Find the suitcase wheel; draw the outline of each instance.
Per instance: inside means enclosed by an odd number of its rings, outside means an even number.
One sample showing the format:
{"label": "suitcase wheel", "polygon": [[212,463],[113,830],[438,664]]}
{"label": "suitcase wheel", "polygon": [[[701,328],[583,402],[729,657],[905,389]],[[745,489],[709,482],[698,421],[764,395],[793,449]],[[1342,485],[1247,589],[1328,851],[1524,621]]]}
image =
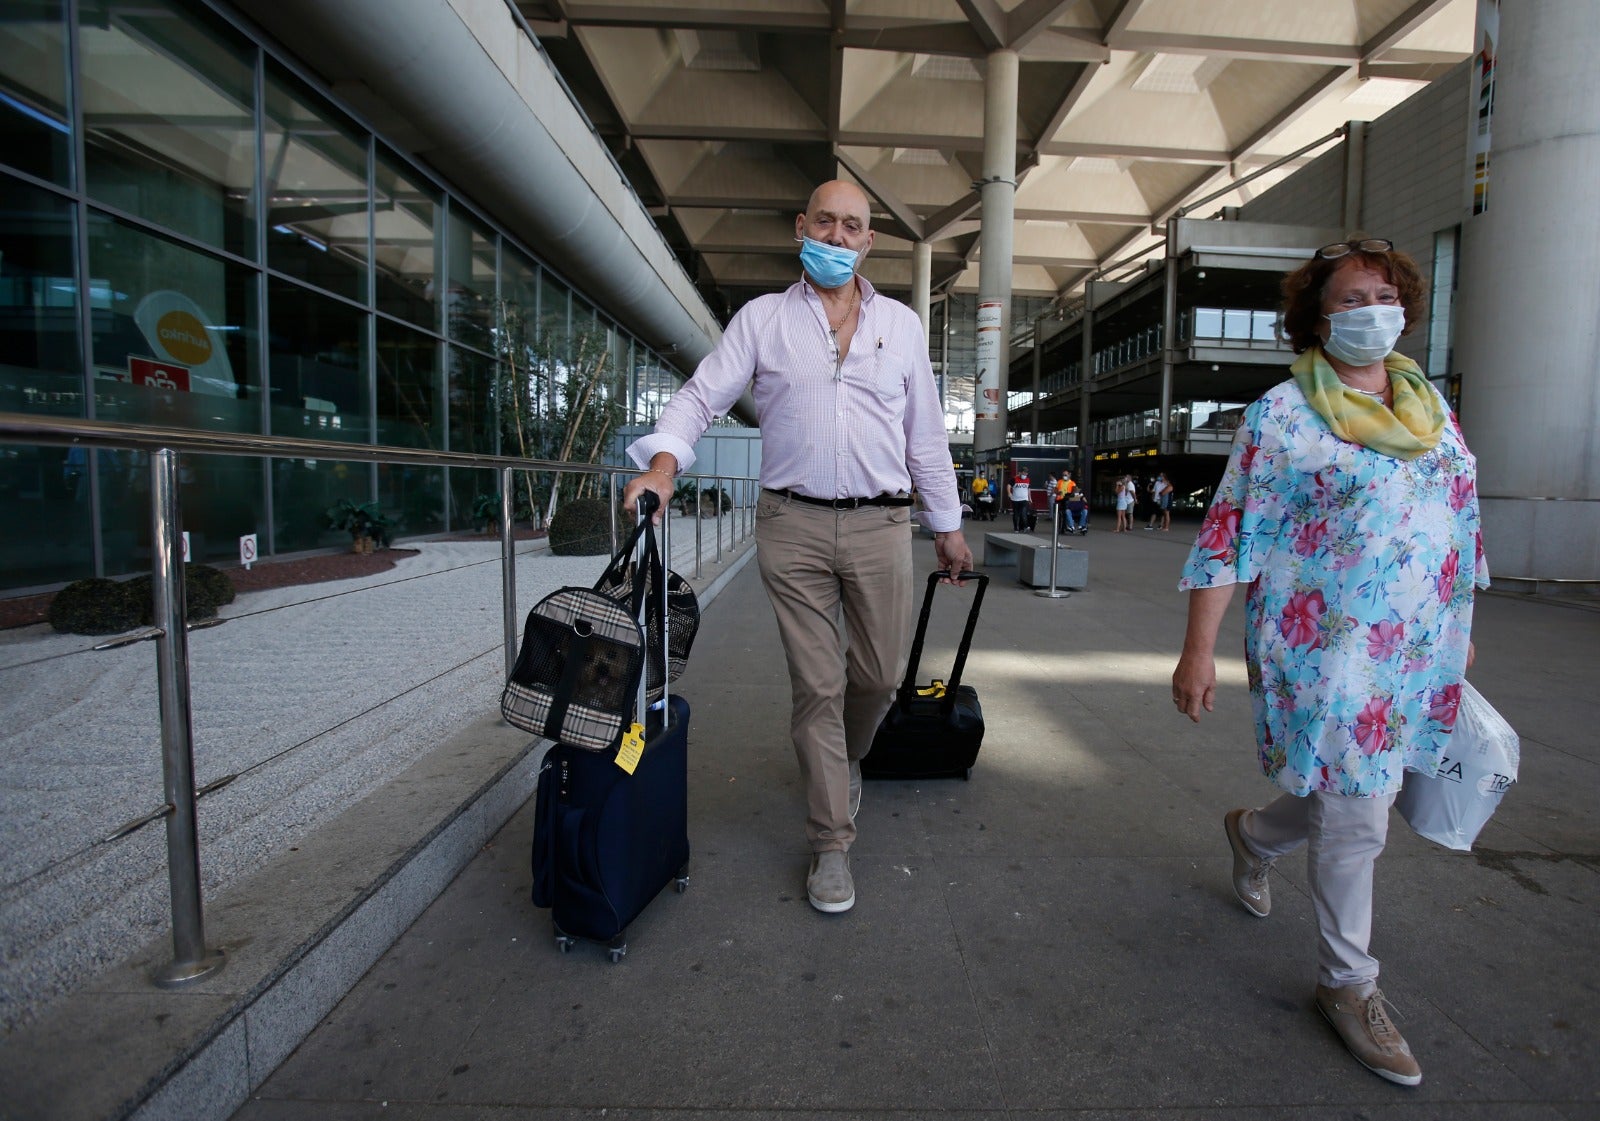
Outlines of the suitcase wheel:
{"label": "suitcase wheel", "polygon": [[576,943],[576,938],[565,934],[560,927],[552,923],[556,948],[562,953],[569,953]]}
{"label": "suitcase wheel", "polygon": [[681,894],[687,891],[689,880],[688,868],[686,864],[678,872],[675,881],[675,889],[677,893]]}
{"label": "suitcase wheel", "polygon": [[610,962],[614,964],[620,963],[627,953],[627,945],[625,932],[618,935],[608,943],[607,950]]}

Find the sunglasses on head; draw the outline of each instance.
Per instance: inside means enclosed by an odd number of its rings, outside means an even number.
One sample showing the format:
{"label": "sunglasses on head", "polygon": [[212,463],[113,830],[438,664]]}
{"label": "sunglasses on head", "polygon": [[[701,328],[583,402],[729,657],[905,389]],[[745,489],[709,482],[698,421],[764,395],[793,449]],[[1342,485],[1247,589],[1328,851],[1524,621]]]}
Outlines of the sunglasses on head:
{"label": "sunglasses on head", "polygon": [[1323,259],[1337,259],[1354,252],[1381,253],[1393,250],[1393,241],[1377,237],[1359,240],[1336,243],[1324,246],[1317,250],[1316,257]]}

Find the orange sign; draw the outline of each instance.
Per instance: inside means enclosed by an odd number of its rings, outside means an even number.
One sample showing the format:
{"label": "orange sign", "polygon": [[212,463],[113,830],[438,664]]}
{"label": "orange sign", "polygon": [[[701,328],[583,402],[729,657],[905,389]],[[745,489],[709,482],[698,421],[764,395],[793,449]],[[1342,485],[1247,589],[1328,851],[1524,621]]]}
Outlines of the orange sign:
{"label": "orange sign", "polygon": [[213,347],[205,327],[194,315],[182,310],[173,310],[161,315],[157,323],[157,331],[161,346],[176,360],[190,366],[201,365],[210,359]]}

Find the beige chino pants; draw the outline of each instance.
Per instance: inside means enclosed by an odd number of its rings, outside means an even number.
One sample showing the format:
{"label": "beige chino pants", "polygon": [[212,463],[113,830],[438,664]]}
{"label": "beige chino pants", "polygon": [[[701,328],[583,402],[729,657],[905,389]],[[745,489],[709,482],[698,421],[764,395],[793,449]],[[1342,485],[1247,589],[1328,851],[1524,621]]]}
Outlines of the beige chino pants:
{"label": "beige chino pants", "polygon": [[756,510],[757,563],[775,614],[793,688],[791,732],[807,803],[806,833],[812,852],[849,849],[857,834],[848,807],[849,762],[865,755],[904,671],[911,638],[912,545],[908,507],[865,507],[839,512],[762,492]]}

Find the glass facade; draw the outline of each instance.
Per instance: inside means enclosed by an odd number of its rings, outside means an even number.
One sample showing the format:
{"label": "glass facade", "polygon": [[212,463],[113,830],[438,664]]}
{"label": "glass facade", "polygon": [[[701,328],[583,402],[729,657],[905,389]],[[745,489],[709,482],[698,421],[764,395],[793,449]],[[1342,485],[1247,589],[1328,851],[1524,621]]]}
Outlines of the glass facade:
{"label": "glass facade", "polygon": [[[202,0],[0,0],[0,269],[0,411],[434,449],[582,459],[622,425],[653,422],[676,381],[668,365],[443,182],[387,145],[297,69]],[[498,482],[489,471],[184,455],[180,467],[184,524],[195,560],[236,561],[240,534],[258,533],[262,553],[345,546],[348,539],[326,527],[325,510],[341,498],[377,501],[405,536],[465,529]],[[0,588],[32,588],[90,575],[135,573],[149,566],[147,462],[141,454],[0,445]],[[537,483],[517,499],[524,518],[549,501]]]}

